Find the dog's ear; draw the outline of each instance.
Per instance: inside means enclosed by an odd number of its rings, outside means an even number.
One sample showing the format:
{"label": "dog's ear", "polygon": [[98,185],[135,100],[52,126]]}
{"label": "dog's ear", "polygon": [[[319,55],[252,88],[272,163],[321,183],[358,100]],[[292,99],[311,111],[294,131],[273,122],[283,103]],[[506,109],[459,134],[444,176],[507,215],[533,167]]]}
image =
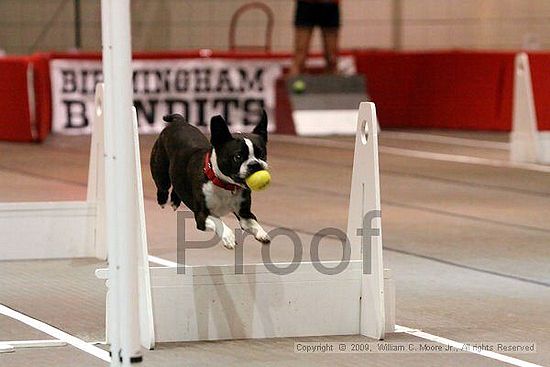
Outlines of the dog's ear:
{"label": "dog's ear", "polygon": [[262,116],[260,121],[254,129],[253,128],[253,133],[258,135],[263,138],[266,143],[267,143],[268,139],[268,135],[267,128],[268,122],[267,115],[265,110],[262,111]]}
{"label": "dog's ear", "polygon": [[211,142],[214,147],[219,146],[233,139],[226,122],[221,115],[217,115],[212,118],[210,124],[211,138]]}
{"label": "dog's ear", "polygon": [[185,122],[185,121],[184,117],[181,114],[175,113],[174,114],[166,115],[162,118],[165,122],[169,122],[180,121]]}

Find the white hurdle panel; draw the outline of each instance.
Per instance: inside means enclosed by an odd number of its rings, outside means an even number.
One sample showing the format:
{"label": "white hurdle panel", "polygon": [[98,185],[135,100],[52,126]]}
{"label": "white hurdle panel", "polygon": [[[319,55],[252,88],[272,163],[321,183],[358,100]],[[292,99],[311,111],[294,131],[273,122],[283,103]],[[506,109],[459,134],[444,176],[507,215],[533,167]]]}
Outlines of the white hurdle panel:
{"label": "white hurdle panel", "polygon": [[65,258],[86,257],[96,257],[95,231],[96,225],[96,207],[94,202],[75,201],[73,202],[32,202],[0,203],[0,230],[3,234],[0,238],[0,260],[19,260]]}
{"label": "white hurdle panel", "polygon": [[[345,270],[336,275],[326,275],[319,272],[311,262],[300,263],[295,271],[287,275],[272,274],[264,264],[244,265],[243,274],[235,274],[233,265],[215,266],[187,266],[184,274],[177,274],[176,265],[164,267],[149,267],[151,285],[152,303],[151,312],[142,309],[142,326],[152,324],[149,318],[152,313],[154,321],[154,334],[150,334],[150,339],[141,335],[143,347],[149,348],[160,342],[306,336],[362,334],[377,339],[383,339],[386,332],[393,331],[395,322],[394,289],[390,270],[383,270],[382,251],[382,239],[381,234],[371,239],[371,274],[362,274],[364,263],[360,260],[351,261]],[[380,204],[376,113],[374,103],[361,103],[358,118],[351,196],[348,223],[348,235],[352,248],[352,258],[360,258],[363,237],[357,234],[357,230],[363,228],[363,215],[373,210],[380,210]],[[99,278],[108,279],[109,270],[99,268],[96,274]],[[375,218],[372,222],[373,227],[381,232],[381,218]],[[338,262],[322,262],[325,267],[334,267]],[[277,267],[286,267],[291,263],[279,263]]]}

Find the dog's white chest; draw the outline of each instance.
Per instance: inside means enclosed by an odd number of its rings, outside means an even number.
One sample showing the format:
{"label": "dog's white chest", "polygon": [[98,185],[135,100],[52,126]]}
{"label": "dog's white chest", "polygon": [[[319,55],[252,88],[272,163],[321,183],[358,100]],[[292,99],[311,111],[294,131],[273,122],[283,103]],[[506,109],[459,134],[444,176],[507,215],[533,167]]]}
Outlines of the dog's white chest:
{"label": "dog's white chest", "polygon": [[240,192],[235,193],[216,186],[212,182],[208,182],[203,185],[202,190],[205,197],[207,207],[212,214],[219,217],[223,216],[232,212],[238,213],[241,204],[243,200],[242,195]]}

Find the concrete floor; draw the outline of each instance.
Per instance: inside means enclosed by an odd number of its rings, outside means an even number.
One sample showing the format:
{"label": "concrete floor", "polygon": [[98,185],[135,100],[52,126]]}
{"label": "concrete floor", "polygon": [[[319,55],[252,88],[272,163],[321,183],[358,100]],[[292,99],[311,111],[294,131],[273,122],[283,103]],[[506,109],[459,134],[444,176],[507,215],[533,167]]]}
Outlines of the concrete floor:
{"label": "concrete floor", "polygon": [[[381,174],[385,263],[393,270],[397,291],[397,323],[461,342],[536,342],[537,353],[511,355],[522,360],[550,366],[550,265],[550,174],[531,170],[456,162],[414,157],[416,151],[484,158],[500,162],[507,161],[506,135],[431,131],[427,134],[414,135],[385,130],[381,136]],[[254,195],[253,211],[267,227],[285,227],[295,229],[306,244],[321,227],[336,227],[345,230],[353,151],[352,138],[337,138],[318,140],[273,136],[268,147],[274,182],[268,190]],[[104,336],[104,285],[93,276],[93,271],[104,264],[92,259],[39,261],[13,261],[0,263],[0,302],[88,341],[102,340]],[[371,341],[359,336],[334,337],[298,338],[162,344],[157,350],[145,352],[145,366],[216,366],[222,364],[252,366],[350,366],[359,364],[371,366],[499,366],[505,363],[472,354],[301,354],[292,352],[295,341]],[[86,189],[89,139],[85,137],[54,137],[39,145],[0,143],[0,201],[84,200]],[[148,238],[151,254],[175,261],[176,216],[170,209],[160,210],[154,202],[155,192],[148,169],[148,155],[155,137],[141,136],[141,142]],[[106,363],[71,347],[22,350],[0,356],[1,366],[98,366]],[[0,340],[48,338],[35,330],[6,317],[0,317]],[[220,247],[191,252],[187,260],[194,264],[226,264],[232,262],[232,253]],[[291,248],[284,242],[274,241],[271,251],[274,261],[289,261]],[[321,259],[340,259],[340,248],[328,239],[321,248]],[[255,262],[260,256],[260,245],[251,241],[246,246],[245,261]],[[407,334],[397,333],[388,335],[387,341],[419,342],[423,340]],[[190,236],[201,236],[192,230]]]}

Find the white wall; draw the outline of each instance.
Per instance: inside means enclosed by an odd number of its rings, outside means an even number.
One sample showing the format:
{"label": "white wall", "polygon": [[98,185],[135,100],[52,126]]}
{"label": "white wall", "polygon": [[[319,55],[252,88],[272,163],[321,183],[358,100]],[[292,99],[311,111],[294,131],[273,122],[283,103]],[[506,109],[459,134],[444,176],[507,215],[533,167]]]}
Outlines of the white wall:
{"label": "white wall", "polygon": [[508,48],[516,49],[521,47],[524,38],[530,34],[539,39],[541,48],[550,48],[550,1],[546,0],[403,0],[403,43],[406,48],[414,49],[423,48],[438,48],[453,47],[478,49],[483,48],[497,49]]}
{"label": "white wall", "polygon": [[[525,37],[530,37],[546,49],[550,48],[550,0],[341,0],[343,26],[341,32],[341,45],[345,48],[378,48],[389,49],[393,47],[392,29],[396,23],[393,19],[395,3],[401,3],[401,15],[400,26],[402,48],[407,49],[437,49],[460,48],[487,49],[516,49],[521,47]],[[133,0],[133,41],[135,50],[195,49],[200,48],[227,49],[230,17],[237,8],[249,0]],[[67,50],[74,45],[73,16],[73,0],[0,0],[0,47],[11,53],[25,54],[39,50]],[[262,0],[275,11],[275,25],[273,37],[273,50],[292,50],[292,20],[295,0]],[[85,50],[100,50],[100,19],[99,0],[82,0],[82,18],[83,46]],[[238,30],[242,42],[262,43],[264,19],[256,12],[242,18],[242,27]],[[319,49],[320,41],[317,35],[314,41],[314,49]]]}

